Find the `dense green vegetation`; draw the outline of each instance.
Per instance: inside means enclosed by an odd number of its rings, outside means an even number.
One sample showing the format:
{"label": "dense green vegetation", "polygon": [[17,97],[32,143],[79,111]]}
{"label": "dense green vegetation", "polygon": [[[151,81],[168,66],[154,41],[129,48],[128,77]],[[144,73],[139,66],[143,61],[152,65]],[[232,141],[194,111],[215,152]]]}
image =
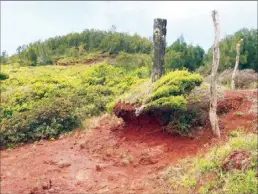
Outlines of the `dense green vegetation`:
{"label": "dense green vegetation", "polygon": [[85,52],[94,52],[98,51],[111,53],[117,53],[123,51],[129,53],[150,53],[152,48],[152,43],[146,38],[144,38],[136,34],[132,36],[125,33],[121,33],[113,31],[102,31],[93,29],[89,30],[88,29],[80,33],[71,33],[67,35],[63,36],[57,36],[53,38],[50,38],[45,41],[37,41],[28,45],[19,46],[17,49],[17,53],[18,55],[16,60],[23,64],[32,65],[52,64],[60,58],[64,56],[69,57],[78,57],[85,54]]}
{"label": "dense green vegetation", "polygon": [[[257,72],[258,71],[258,67],[257,63],[258,59],[258,55],[257,51],[258,47],[257,41],[258,43],[258,33],[257,29],[248,29],[244,28],[231,35],[229,35],[222,39],[220,43],[220,62],[219,71],[221,72],[225,70],[230,68],[234,68],[236,55],[236,46],[237,42],[241,39],[243,39],[243,42],[240,49],[240,56],[239,69],[253,69]],[[201,72],[206,75],[208,75],[211,69],[212,59],[213,54],[212,53],[212,48],[210,48],[205,58],[205,66],[200,68],[200,72]]]}
{"label": "dense green vegetation", "polygon": [[154,83],[151,94],[147,97],[145,107],[148,108],[155,108],[170,107],[174,109],[184,109],[187,102],[184,96],[188,94],[195,86],[199,86],[202,82],[202,78],[200,75],[191,73],[186,70],[183,70],[179,71],[173,71],[167,74]]}
{"label": "dense green vegetation", "polygon": [[1,132],[1,144],[10,146],[19,143],[37,140],[41,138],[47,138],[56,137],[61,133],[69,131],[80,125],[85,118],[99,114],[105,111],[107,103],[111,102],[115,97],[120,95],[134,85],[140,83],[148,78],[149,74],[139,74],[139,70],[127,72],[126,70],[120,67],[115,67],[105,63],[101,63],[89,68],[81,65],[65,67],[57,66],[25,67],[13,66],[9,65],[4,68],[5,72],[10,75],[9,79],[3,81],[2,86],[2,107],[0,111]]}
{"label": "dense green vegetation", "polygon": [[180,69],[187,68],[191,71],[193,71],[201,66],[205,65],[204,64],[205,51],[199,46],[187,45],[186,41],[185,43],[183,37],[181,37],[175,41],[172,45],[167,48],[165,58],[165,67],[167,71],[171,70],[172,69]]}

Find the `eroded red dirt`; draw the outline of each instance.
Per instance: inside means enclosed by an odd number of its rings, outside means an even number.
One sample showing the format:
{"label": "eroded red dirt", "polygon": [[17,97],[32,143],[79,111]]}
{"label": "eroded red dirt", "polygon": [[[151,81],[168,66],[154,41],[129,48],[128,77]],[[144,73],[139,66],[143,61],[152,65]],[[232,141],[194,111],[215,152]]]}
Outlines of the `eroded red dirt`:
{"label": "eroded red dirt", "polygon": [[[190,139],[186,137],[173,136],[163,132],[159,124],[153,119],[138,120],[137,123],[126,124],[121,120],[107,115],[103,116],[98,126],[89,132],[85,133],[80,131],[73,134],[54,141],[41,141],[40,143],[21,146],[12,150],[1,150],[1,193],[8,193],[12,194],[21,193],[119,193],[169,193],[166,189],[166,184],[162,179],[161,173],[167,166],[175,163],[184,158],[202,154],[214,144],[222,143],[227,140],[229,132],[238,128],[242,128],[246,130],[253,130],[256,125],[256,107],[257,91],[251,91],[225,91],[225,102],[220,102],[220,106],[224,107],[223,103],[233,107],[229,111],[220,116],[222,134],[222,138],[218,139],[213,136],[208,128],[196,131],[194,137]],[[238,111],[244,114],[235,114]]]}

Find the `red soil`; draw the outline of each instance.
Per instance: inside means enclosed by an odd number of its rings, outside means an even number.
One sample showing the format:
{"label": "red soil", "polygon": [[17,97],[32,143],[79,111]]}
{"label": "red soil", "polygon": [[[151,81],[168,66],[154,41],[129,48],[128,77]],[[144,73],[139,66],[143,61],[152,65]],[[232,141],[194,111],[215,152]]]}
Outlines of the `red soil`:
{"label": "red soil", "polygon": [[[256,123],[256,112],[251,111],[257,98],[257,91],[225,91],[225,100],[219,103],[219,107],[231,106],[230,111],[220,116],[222,135],[220,139],[215,138],[211,133],[209,128],[201,129],[196,131],[193,138],[182,137],[170,135],[162,131],[160,125],[153,119],[139,120],[139,123],[132,123],[126,124],[120,119],[106,115],[101,120],[97,127],[86,133],[80,131],[73,134],[54,141],[41,141],[40,143],[21,146],[12,150],[1,150],[1,193],[85,193],[167,193],[166,184],[163,180],[161,172],[167,167],[174,164],[184,158],[202,154],[215,144],[226,142],[229,132],[239,127],[249,130],[253,130]],[[244,113],[240,116],[233,113],[240,111]]]}

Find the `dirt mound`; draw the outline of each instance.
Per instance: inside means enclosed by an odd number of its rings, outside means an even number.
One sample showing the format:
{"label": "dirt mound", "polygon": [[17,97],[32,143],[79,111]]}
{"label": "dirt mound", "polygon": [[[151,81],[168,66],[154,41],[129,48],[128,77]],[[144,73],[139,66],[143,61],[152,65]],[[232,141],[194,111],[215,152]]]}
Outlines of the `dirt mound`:
{"label": "dirt mound", "polygon": [[248,159],[250,158],[250,154],[248,152],[242,151],[234,151],[234,152],[230,154],[230,155],[223,164],[222,167],[224,170],[229,171],[233,170],[234,169],[238,169],[243,170],[247,169],[250,164],[250,161]]}
{"label": "dirt mound", "polygon": [[[114,113],[118,118],[122,118],[126,123],[130,123],[137,124],[158,122],[162,126],[162,120],[166,120],[165,116],[169,115],[169,110],[162,110],[144,111],[141,115],[137,117],[135,113],[136,108],[140,107],[141,105],[136,103],[132,104],[128,103],[124,103],[119,101],[114,108]],[[251,100],[247,101],[247,95],[245,92],[237,91],[238,92],[232,91],[226,91],[224,97],[219,99],[217,107],[217,112],[219,115],[228,113],[237,110],[241,107],[242,108],[250,106]],[[193,103],[188,105],[188,108],[198,113],[195,118],[198,120],[205,120],[201,122],[203,126],[204,125],[208,124],[209,103],[206,103],[206,107],[199,108],[197,107],[202,106],[198,103]],[[255,91],[247,91],[252,96],[256,95]]]}
{"label": "dirt mound", "polygon": [[135,109],[141,106],[140,104],[133,104],[127,103],[123,103],[119,101],[118,104],[117,102],[114,108],[114,114],[119,118],[123,118],[124,121],[128,121],[136,119],[135,113]]}
{"label": "dirt mound", "polygon": [[[127,124],[139,126],[138,125],[144,126],[142,125],[158,125],[160,126],[162,122],[161,121],[159,117],[164,112],[160,111],[153,111],[143,112],[141,115],[137,116],[135,114],[135,109],[141,106],[140,104],[136,104],[124,103],[119,102],[115,105],[113,113],[119,118],[122,118],[125,123]],[[163,115],[164,117],[165,115],[165,110]]]}
{"label": "dirt mound", "polygon": [[[66,136],[54,141],[42,141],[34,144],[30,144],[19,147],[12,150],[1,150],[1,193],[11,194],[30,193],[105,193],[109,194],[132,193],[168,193],[166,183],[162,178],[162,170],[184,158],[202,154],[215,144],[217,145],[226,141],[231,131],[236,129],[236,126],[244,128],[251,131],[257,122],[255,112],[250,112],[254,103],[252,100],[256,97],[257,93],[243,92],[244,99],[241,105],[236,109],[220,116],[221,125],[223,126],[220,139],[213,137],[210,128],[204,128],[196,131],[193,138],[182,137],[173,135],[163,132],[159,123],[154,119],[150,119],[145,122],[141,120],[139,124],[132,122],[125,123],[122,119],[112,116],[105,115],[101,119],[98,126],[86,133],[79,131],[70,136]],[[225,97],[243,95],[240,91],[233,92],[225,93]],[[121,110],[132,111],[134,107],[124,107],[116,110]],[[239,110],[245,114],[239,117],[233,113]]]}

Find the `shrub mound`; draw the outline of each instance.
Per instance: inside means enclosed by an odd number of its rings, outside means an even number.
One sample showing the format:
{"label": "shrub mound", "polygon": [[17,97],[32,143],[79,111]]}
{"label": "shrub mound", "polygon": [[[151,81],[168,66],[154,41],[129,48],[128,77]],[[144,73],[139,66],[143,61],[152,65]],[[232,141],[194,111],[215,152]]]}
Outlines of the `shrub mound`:
{"label": "shrub mound", "polygon": [[[138,115],[141,118],[146,118],[146,115],[152,116],[154,118],[158,120],[161,124],[166,126],[165,129],[170,132],[187,133],[189,132],[189,128],[192,122],[194,117],[194,113],[187,109],[187,97],[194,88],[202,83],[203,79],[199,74],[191,73],[186,70],[177,70],[167,74],[157,81],[152,84],[148,81],[138,86],[123,96],[119,99],[115,106],[114,112],[117,117],[123,118],[125,122],[131,121],[133,116],[136,120]],[[171,131],[168,126],[172,126],[173,130]],[[128,108],[130,104],[132,108]]]}

